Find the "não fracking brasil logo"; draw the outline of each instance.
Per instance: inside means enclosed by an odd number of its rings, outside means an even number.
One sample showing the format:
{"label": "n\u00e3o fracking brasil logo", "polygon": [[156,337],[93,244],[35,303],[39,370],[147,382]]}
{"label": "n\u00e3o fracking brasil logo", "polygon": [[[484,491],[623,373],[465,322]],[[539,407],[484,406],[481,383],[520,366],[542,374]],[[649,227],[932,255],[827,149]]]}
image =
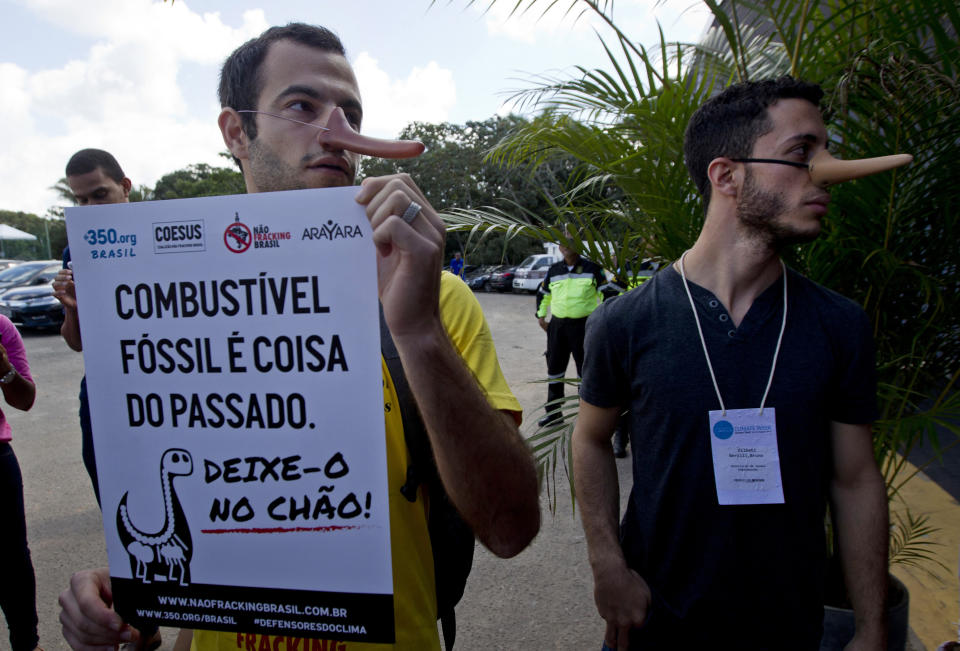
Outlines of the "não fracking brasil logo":
{"label": "n\u00e3o fracking brasil logo", "polygon": [[235,221],[227,226],[223,236],[225,245],[231,252],[238,253],[243,253],[249,249],[253,240],[251,229],[247,225],[240,221],[238,213],[235,213]]}

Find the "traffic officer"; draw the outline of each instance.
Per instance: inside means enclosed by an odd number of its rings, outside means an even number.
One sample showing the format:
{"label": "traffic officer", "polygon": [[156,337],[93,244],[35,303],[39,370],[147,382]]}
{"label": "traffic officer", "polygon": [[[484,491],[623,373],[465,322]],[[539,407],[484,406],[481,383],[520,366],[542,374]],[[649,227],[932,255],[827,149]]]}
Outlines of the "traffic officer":
{"label": "traffic officer", "polygon": [[[538,291],[536,313],[540,326],[548,333],[548,345],[546,354],[549,380],[547,414],[537,422],[542,427],[562,418],[558,401],[564,396],[563,378],[572,353],[580,377],[584,353],[583,346],[586,320],[602,300],[600,289],[606,279],[600,266],[584,258],[561,243],[559,249],[563,259],[550,267]],[[566,242],[571,239],[570,230],[565,230]],[[546,320],[548,308],[551,314],[550,322]]]}

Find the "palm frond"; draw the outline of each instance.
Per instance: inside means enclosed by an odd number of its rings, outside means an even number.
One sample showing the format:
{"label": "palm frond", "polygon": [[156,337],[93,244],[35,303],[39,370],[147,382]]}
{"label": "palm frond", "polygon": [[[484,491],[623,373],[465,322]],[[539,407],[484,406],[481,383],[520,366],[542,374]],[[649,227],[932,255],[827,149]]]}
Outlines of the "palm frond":
{"label": "palm frond", "polygon": [[[704,0],[715,21],[699,44],[672,42],[661,30],[659,42],[648,47],[632,40],[613,20],[613,3],[569,0],[508,0],[515,10],[565,11],[580,18],[589,12],[602,18],[597,34],[608,60],[602,69],[577,68],[535,77],[512,96],[522,108],[538,111],[537,117],[491,149],[488,160],[525,174],[566,156],[576,170],[548,205],[548,213],[533,215],[514,209],[464,211],[449,217],[452,225],[481,235],[491,229],[557,242],[559,223],[575,221],[583,234],[572,243],[578,251],[603,251],[607,241],[614,247],[602,264],[649,255],[672,260],[693,243],[702,225],[701,203],[683,164],[684,129],[694,111],[713,93],[733,82],[792,74],[820,83],[825,91],[823,106],[832,150],[844,158],[870,157],[900,151],[916,156],[911,166],[832,187],[832,205],[818,241],[784,254],[800,272],[862,304],[872,323],[876,344],[881,418],[875,425],[875,452],[894,500],[907,480],[905,457],[921,443],[940,451],[960,441],[960,263],[960,138],[960,39],[960,12],[954,0]],[[930,530],[924,517],[903,516],[891,534],[897,562],[922,562]],[[535,433],[544,479],[553,478],[569,457],[569,439],[557,431]]]}
{"label": "palm frond", "polygon": [[925,566],[929,564],[936,565],[949,572],[949,568],[936,557],[936,550],[941,544],[929,538],[939,530],[929,525],[929,519],[928,515],[914,516],[908,508],[904,513],[895,513],[894,521],[891,525],[890,541],[888,558],[890,565],[900,565],[918,568],[928,571]]}

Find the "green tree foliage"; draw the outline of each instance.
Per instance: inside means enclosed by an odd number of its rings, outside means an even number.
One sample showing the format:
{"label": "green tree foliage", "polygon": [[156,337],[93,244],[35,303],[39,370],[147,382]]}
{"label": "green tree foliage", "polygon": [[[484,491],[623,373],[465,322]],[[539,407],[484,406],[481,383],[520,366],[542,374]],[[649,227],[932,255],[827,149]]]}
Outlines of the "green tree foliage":
{"label": "green tree foliage", "polygon": [[[428,149],[421,157],[407,160],[370,159],[363,161],[362,174],[368,177],[405,172],[412,176],[433,206],[441,212],[470,208],[497,207],[535,216],[539,220],[555,214],[550,204],[552,197],[561,192],[575,166],[575,159],[559,157],[548,164],[524,169],[516,167],[510,169],[485,157],[488,151],[509,134],[528,123],[522,116],[511,115],[458,125],[450,123],[434,124],[415,122],[405,128],[399,137],[422,141]],[[449,235],[447,245],[448,258],[457,249],[464,250],[470,263],[520,262],[529,253],[543,253],[538,239],[507,237],[496,229],[465,229]]]}
{"label": "green tree foliage", "polygon": [[[580,172],[556,206],[583,226],[583,236],[570,244],[581,248],[588,240],[613,240],[619,260],[650,254],[671,261],[692,244],[702,224],[702,204],[683,166],[682,135],[691,114],[706,98],[732,82],[790,74],[820,83],[826,92],[824,104],[831,149],[845,159],[904,152],[916,155],[911,166],[832,187],[833,203],[818,242],[786,252],[789,263],[815,280],[860,302],[872,320],[877,346],[882,418],[876,425],[876,452],[893,498],[904,480],[901,455],[925,439],[938,448],[937,425],[960,434],[960,395],[955,386],[960,367],[960,259],[957,209],[960,204],[960,43],[960,15],[955,0],[704,1],[715,17],[714,26],[700,44],[672,43],[661,30],[661,42],[647,50],[616,25],[610,0],[513,0],[514,12],[555,10],[599,16],[611,30],[599,37],[610,62],[604,69],[579,68],[569,77],[540,77],[515,99],[545,113],[498,144],[492,158],[514,166],[545,165],[556,157],[575,157]],[[512,228],[541,237],[560,236],[548,221],[533,225],[528,218],[495,211],[474,211],[456,215],[452,228]],[[567,462],[569,432],[556,431],[536,441],[542,469],[547,473]],[[617,189],[598,202],[596,184],[610,184]]]}
{"label": "green tree foliage", "polygon": [[238,194],[245,193],[245,187],[242,175],[233,169],[222,167],[214,167],[204,163],[191,165],[165,175],[158,180],[152,192],[152,199],[157,200]]}
{"label": "green tree foliage", "polygon": [[[45,218],[29,213],[0,210],[0,222],[36,236],[38,240],[7,240],[3,242],[4,257],[24,260],[47,259],[48,255],[55,259],[59,257],[67,242],[64,220],[60,217],[51,217]],[[49,254],[47,246],[49,236]]]}

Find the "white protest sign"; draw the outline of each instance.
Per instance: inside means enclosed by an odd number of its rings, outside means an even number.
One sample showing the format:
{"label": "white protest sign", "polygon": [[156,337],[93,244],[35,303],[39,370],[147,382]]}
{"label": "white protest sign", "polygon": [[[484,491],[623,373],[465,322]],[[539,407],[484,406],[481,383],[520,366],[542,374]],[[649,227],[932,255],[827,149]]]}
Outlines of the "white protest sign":
{"label": "white protest sign", "polygon": [[364,208],[353,201],[358,187],[67,208],[67,227],[76,284],[108,556],[118,611],[126,617],[149,617],[167,625],[380,642],[393,641],[392,577],[375,252]]}

